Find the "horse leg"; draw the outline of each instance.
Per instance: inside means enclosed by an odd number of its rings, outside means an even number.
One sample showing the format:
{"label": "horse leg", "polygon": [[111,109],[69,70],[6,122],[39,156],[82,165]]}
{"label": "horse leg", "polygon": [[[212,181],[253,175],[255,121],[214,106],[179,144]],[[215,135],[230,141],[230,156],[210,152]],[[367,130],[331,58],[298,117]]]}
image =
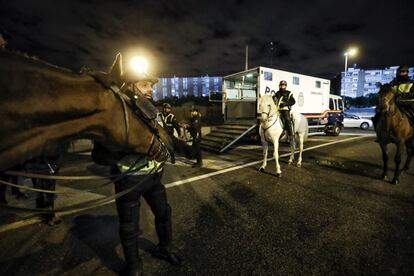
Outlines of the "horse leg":
{"label": "horse leg", "polygon": [[274,153],[273,153],[275,161],[276,167],[276,175],[277,177],[281,177],[282,172],[280,168],[278,151],[279,143],[278,139],[275,139],[274,144]]}
{"label": "horse leg", "polygon": [[292,165],[294,160],[295,151],[296,147],[295,139],[295,135],[293,135],[293,137],[291,139],[290,144],[291,152],[290,157],[288,163],[288,165]]}
{"label": "horse leg", "polygon": [[381,178],[386,181],[387,179],[388,161],[387,144],[381,143],[380,144],[381,149],[382,153],[383,167],[383,172]]}
{"label": "horse leg", "polygon": [[264,140],[262,140],[263,157],[263,161],[262,165],[259,169],[260,172],[264,172],[265,169],[267,165],[268,148],[268,142]]}
{"label": "horse leg", "polygon": [[304,138],[304,133],[300,133],[298,134],[299,140],[299,147],[298,160],[296,165],[297,167],[301,167],[302,159],[303,146]]}
{"label": "horse leg", "polygon": [[406,141],[407,157],[403,170],[405,171],[408,171],[409,169],[413,154],[413,146],[412,141],[408,141],[407,143]]}
{"label": "horse leg", "polygon": [[400,169],[401,157],[404,151],[405,147],[404,143],[401,143],[401,142],[397,144],[397,148],[394,160],[395,162],[395,166],[394,177],[391,183],[395,185],[398,185],[399,183],[399,177],[401,173],[402,170]]}

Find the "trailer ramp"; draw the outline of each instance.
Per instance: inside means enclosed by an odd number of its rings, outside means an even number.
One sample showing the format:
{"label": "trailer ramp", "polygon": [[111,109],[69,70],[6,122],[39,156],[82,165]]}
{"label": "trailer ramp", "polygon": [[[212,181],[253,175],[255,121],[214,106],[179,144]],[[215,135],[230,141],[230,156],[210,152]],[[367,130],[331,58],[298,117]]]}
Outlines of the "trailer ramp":
{"label": "trailer ramp", "polygon": [[213,127],[212,131],[202,138],[201,145],[202,149],[213,152],[219,154],[224,152],[230,149],[235,143],[239,141],[254,129],[258,125],[255,123],[226,123],[221,125]]}

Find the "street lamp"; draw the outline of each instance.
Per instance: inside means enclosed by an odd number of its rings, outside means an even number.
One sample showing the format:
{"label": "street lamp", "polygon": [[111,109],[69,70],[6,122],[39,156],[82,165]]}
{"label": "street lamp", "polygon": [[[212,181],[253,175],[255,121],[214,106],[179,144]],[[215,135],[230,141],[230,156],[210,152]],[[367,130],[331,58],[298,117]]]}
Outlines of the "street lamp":
{"label": "street lamp", "polygon": [[141,56],[136,56],[138,57],[133,57],[130,62],[130,65],[132,69],[135,73],[140,74],[147,73],[148,67],[149,66],[148,62],[145,58]]}
{"label": "street lamp", "polygon": [[344,54],[345,58],[345,64],[344,73],[348,72],[347,71],[347,68],[348,56],[351,57],[356,55],[358,51],[358,49],[356,48],[352,48],[348,49]]}

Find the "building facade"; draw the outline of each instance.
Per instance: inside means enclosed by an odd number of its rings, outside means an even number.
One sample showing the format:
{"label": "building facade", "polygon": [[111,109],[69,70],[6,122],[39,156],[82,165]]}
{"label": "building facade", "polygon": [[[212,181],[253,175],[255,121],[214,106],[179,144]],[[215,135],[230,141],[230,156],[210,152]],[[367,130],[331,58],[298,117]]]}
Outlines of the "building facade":
{"label": "building facade", "polygon": [[[376,93],[380,90],[376,83],[389,83],[395,77],[398,66],[392,66],[384,69],[362,69],[354,67],[348,69],[346,73],[342,71],[341,78],[341,96],[345,96],[355,98],[355,97],[366,96],[371,93]],[[409,75],[412,80],[414,73],[414,67],[409,67]]]}
{"label": "building facade", "polygon": [[221,93],[222,89],[222,77],[218,77],[216,76],[212,77],[208,76],[198,77],[174,77],[168,78],[159,78],[159,82],[154,87],[153,96],[154,100],[160,100],[171,97],[180,97],[193,96],[197,97],[208,96],[210,92]]}

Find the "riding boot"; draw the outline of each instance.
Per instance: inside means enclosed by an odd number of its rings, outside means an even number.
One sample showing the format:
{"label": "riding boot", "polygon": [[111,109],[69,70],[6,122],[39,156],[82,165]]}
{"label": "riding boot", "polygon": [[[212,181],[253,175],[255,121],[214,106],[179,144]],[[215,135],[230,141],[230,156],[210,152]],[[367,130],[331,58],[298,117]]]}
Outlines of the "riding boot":
{"label": "riding boot", "polygon": [[294,134],[293,127],[292,123],[290,119],[288,119],[285,121],[286,125],[286,129],[288,137],[288,142],[289,142],[293,140],[294,140]]}
{"label": "riding boot", "polygon": [[174,152],[172,152],[170,153],[171,157],[171,163],[174,164],[175,164],[175,156]]}
{"label": "riding boot", "polygon": [[181,266],[183,262],[183,258],[178,250],[179,249],[172,245],[172,233],[171,212],[171,208],[168,204],[167,209],[167,213],[165,217],[164,217],[162,221],[157,217],[155,221],[155,226],[159,241],[158,247],[158,251],[156,257],[164,260],[176,266]]}
{"label": "riding boot", "polygon": [[138,238],[138,234],[139,228],[138,224],[139,220],[139,202],[117,202],[117,210],[119,215],[120,225],[119,231],[120,235],[121,243],[123,248],[126,264],[125,275],[138,275],[142,272],[143,266],[142,261],[139,255]]}

